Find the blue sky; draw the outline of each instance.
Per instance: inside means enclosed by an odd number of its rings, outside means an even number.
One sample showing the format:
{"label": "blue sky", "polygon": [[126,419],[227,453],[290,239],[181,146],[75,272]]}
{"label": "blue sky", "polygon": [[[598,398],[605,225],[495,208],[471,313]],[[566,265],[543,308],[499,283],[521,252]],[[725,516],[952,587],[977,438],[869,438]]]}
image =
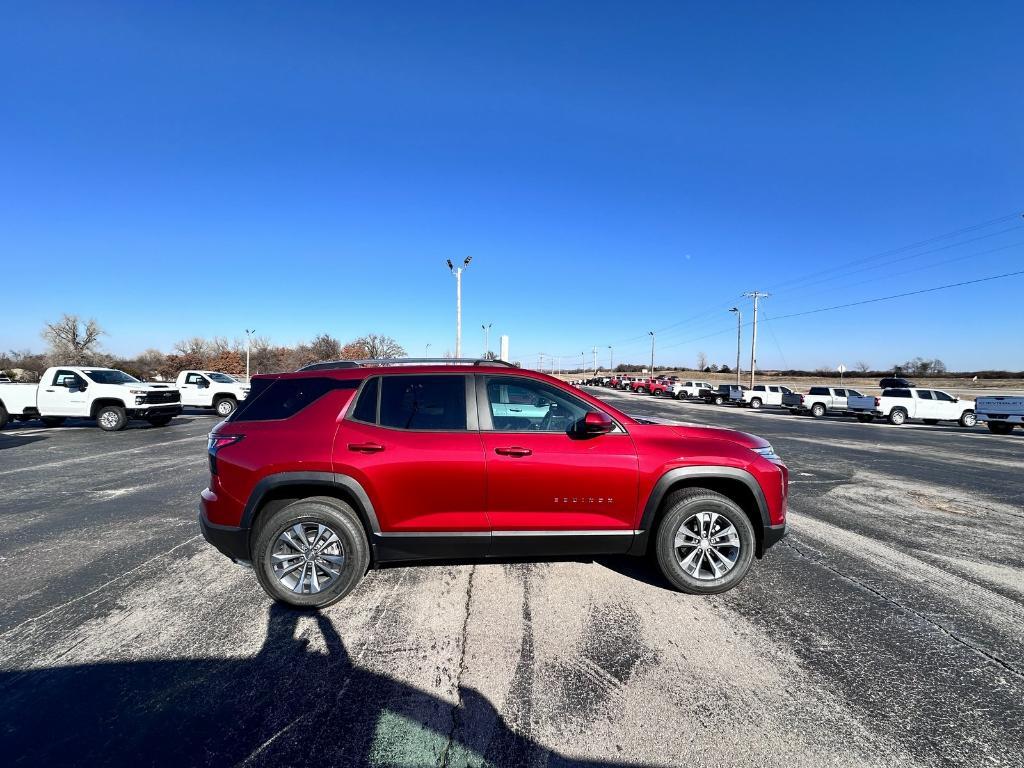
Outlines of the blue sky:
{"label": "blue sky", "polygon": [[[1024,94],[1020,40],[1024,9],[1019,3],[388,3],[74,3],[5,4],[0,68],[0,254],[8,284],[0,309],[0,348],[42,348],[39,327],[66,311],[95,317],[107,328],[106,348],[123,355],[192,335],[240,336],[247,325],[283,344],[329,332],[344,340],[371,331],[394,335],[414,354],[454,348],[454,282],[443,262],[474,255],[464,283],[464,352],[480,351],[482,322],[511,337],[513,357],[534,366],[539,350],[575,363],[581,350],[614,345],[616,361],[648,359],[650,329],[659,329],[659,364],[695,362],[698,351],[730,365],[735,357],[735,320],[727,311],[747,289],[778,290],[765,304],[758,356],[761,367],[851,365],[860,359],[880,367],[914,356],[941,357],[953,368],[1024,368],[1024,346],[1019,341],[1023,276],[862,307],[773,322],[774,316],[1024,269]],[[858,260],[987,222],[976,229],[874,262]]]}

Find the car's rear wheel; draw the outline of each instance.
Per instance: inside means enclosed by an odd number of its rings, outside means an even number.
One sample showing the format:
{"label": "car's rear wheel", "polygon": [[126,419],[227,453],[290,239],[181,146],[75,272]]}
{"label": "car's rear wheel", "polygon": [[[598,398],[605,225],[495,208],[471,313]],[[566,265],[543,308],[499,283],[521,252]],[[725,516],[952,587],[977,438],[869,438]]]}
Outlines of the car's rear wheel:
{"label": "car's rear wheel", "polygon": [[662,395],[662,393],[660,389],[656,389],[652,391],[652,395],[657,397]]}
{"label": "car's rear wheel", "polygon": [[105,431],[119,431],[125,428],[128,421],[125,409],[123,407],[114,405],[109,405],[101,407],[96,414],[96,420],[99,427]]}
{"label": "car's rear wheel", "polygon": [[826,412],[826,408],[823,404],[819,403],[815,403],[811,409],[811,415],[815,418],[823,418]]}
{"label": "car's rear wheel", "polygon": [[890,424],[897,426],[903,425],[907,419],[907,415],[904,410],[897,408],[898,409],[893,409],[889,415],[888,420]]}
{"label": "car's rear wheel", "polygon": [[975,412],[971,410],[963,412],[958,422],[961,427],[966,427],[970,428],[975,426],[977,422],[977,418]]}
{"label": "car's rear wheel", "polygon": [[857,420],[862,423],[869,423],[874,420],[874,416],[865,414],[857,414],[856,417]]}
{"label": "car's rear wheel", "polygon": [[801,411],[798,409],[789,409],[789,413],[792,415],[800,415]]}
{"label": "car's rear wheel", "polygon": [[987,427],[991,433],[998,435],[1007,435],[1012,432],[1014,425],[1010,423],[987,421]]}
{"label": "car's rear wheel", "polygon": [[41,421],[45,427],[58,427],[64,424],[66,420],[65,417],[42,417]]}
{"label": "car's rear wheel", "polygon": [[365,533],[358,516],[351,506],[340,500],[329,497],[310,497],[292,503],[274,513],[260,524],[253,550],[253,562],[259,582],[268,595],[278,601],[302,608],[323,608],[340,600],[361,580],[369,564],[369,551]]}
{"label": "car's rear wheel", "polygon": [[727,591],[740,582],[748,571],[753,560],[756,539],[753,527],[745,512],[729,498],[716,492],[701,488],[687,488],[673,495],[667,502],[669,506],[659,526],[655,542],[655,554],[661,572],[674,587],[681,591],[693,594],[713,594]]}

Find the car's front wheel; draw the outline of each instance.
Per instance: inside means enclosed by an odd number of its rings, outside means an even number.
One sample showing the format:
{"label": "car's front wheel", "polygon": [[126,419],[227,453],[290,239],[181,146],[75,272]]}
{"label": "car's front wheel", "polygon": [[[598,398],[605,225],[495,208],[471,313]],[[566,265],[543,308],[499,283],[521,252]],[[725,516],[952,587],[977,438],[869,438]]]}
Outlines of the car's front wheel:
{"label": "car's front wheel", "polygon": [[964,412],[959,419],[959,425],[963,427],[974,427],[978,421],[974,411],[969,410]]}
{"label": "car's front wheel", "polygon": [[724,398],[721,396],[718,396],[714,397],[713,401],[715,405],[722,405],[724,402]]}
{"label": "car's front wheel", "polygon": [[660,524],[655,541],[655,552],[660,571],[677,590],[693,594],[713,594],[729,590],[741,581],[752,564],[756,539],[753,527],[745,512],[734,501],[719,493],[701,488],[687,488],[675,494],[667,501],[669,506]]}
{"label": "car's front wheel", "polygon": [[762,405],[762,401],[758,398],[753,398],[749,404],[752,409],[760,409]]}
{"label": "car's front wheel", "polygon": [[214,405],[216,413],[223,418],[229,417],[236,408],[236,402],[232,397],[219,398]]}
{"label": "car's front wheel", "polygon": [[340,600],[361,580],[369,564],[369,551],[365,533],[357,513],[345,502],[329,497],[310,497],[292,503],[274,513],[260,524],[253,552],[253,564],[260,584],[271,598],[301,608],[323,608]]}
{"label": "car's front wheel", "polygon": [[96,414],[96,420],[99,427],[104,431],[119,431],[125,428],[128,422],[126,411],[122,406],[110,405],[101,407]]}

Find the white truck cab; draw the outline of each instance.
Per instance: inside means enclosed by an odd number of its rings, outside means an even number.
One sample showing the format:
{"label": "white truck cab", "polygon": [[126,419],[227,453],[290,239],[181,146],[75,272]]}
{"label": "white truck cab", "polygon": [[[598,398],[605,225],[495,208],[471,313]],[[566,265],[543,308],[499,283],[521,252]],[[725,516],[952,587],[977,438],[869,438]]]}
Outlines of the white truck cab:
{"label": "white truck cab", "polygon": [[214,409],[219,416],[228,417],[248,395],[250,387],[225,373],[205,370],[185,370],[178,374],[175,385],[181,393],[181,402],[183,406]]}
{"label": "white truck cab", "polygon": [[0,383],[0,428],[12,417],[21,420],[40,418],[46,426],[60,426],[68,417],[93,418],[103,431],[120,431],[132,419],[147,420],[154,426],[166,426],[175,415],[181,414],[180,394],[171,384],[144,383],[122,371],[102,367],[59,366],[48,368],[38,384]]}
{"label": "white truck cab", "polygon": [[676,381],[673,385],[671,390],[672,396],[676,399],[680,399],[697,398],[702,389],[712,390],[712,385],[705,381],[700,381],[688,380],[686,381]]}

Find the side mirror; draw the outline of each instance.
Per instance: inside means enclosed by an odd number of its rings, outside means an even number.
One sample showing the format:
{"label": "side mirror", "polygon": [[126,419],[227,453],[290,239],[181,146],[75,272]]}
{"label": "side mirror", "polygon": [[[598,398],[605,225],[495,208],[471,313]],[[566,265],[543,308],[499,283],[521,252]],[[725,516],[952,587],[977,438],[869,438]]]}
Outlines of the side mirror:
{"label": "side mirror", "polygon": [[596,435],[610,433],[614,428],[614,423],[609,415],[601,411],[591,411],[586,414],[583,423],[583,433],[591,435]]}

